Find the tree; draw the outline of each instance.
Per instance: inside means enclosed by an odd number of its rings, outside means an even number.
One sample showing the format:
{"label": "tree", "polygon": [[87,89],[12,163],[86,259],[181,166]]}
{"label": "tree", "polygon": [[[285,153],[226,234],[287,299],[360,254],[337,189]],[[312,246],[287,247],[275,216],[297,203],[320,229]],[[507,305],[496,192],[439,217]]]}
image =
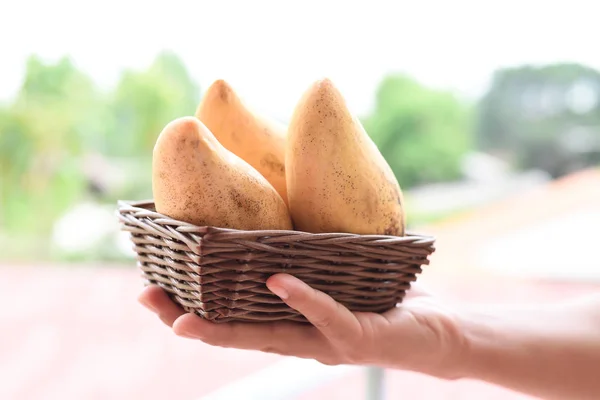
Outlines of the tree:
{"label": "tree", "polygon": [[38,230],[41,234],[49,229],[54,218],[80,196],[85,183],[76,163],[77,158],[83,151],[86,128],[91,119],[90,113],[98,99],[96,90],[91,80],[77,69],[71,61],[66,57],[53,64],[46,64],[35,56],[29,58],[23,83],[13,104],[0,113],[0,141],[2,192],[2,215],[0,221],[12,231]]}
{"label": "tree", "polygon": [[536,168],[542,169],[557,177],[579,168],[599,162],[600,139],[600,73],[594,69],[578,64],[566,63],[543,66],[524,66],[499,70],[494,75],[491,87],[480,103],[479,107],[476,137],[478,147],[484,150],[503,155],[513,161],[517,167],[525,169]]}
{"label": "tree", "polygon": [[103,150],[102,155],[118,158],[124,173],[129,176],[127,186],[119,189],[117,195],[122,198],[146,198],[151,196],[151,167],[152,151],[157,137],[166,124],[176,118],[188,115],[193,115],[198,104],[200,95],[198,86],[191,77],[182,61],[174,53],[164,52],[158,55],[147,70],[139,71],[128,70],[124,71],[109,104],[112,125],[107,133],[101,146],[95,147]]}
{"label": "tree", "polygon": [[123,156],[136,156],[145,155],[150,156],[157,136],[165,125],[174,118],[193,114],[199,101],[199,89],[197,85],[192,79],[181,60],[174,54],[167,52],[160,53],[148,70],[140,72],[130,71],[125,71],[117,87],[112,106],[115,123],[114,129],[109,133],[109,140],[105,149],[107,154]]}
{"label": "tree", "polygon": [[409,77],[402,75],[393,75],[385,78],[380,84],[377,91],[375,109],[364,121],[365,128],[379,148],[396,175],[401,185],[406,188],[425,183],[455,179],[460,176],[460,158],[471,148],[470,123],[470,116],[468,108],[450,93],[429,89]]}
{"label": "tree", "polygon": [[[153,145],[160,130],[171,120],[181,116],[193,114],[199,98],[199,91],[182,62],[172,53],[161,53],[149,68],[143,71],[125,71],[116,89],[108,93],[101,92],[87,75],[78,70],[68,56],[50,64],[35,56],[28,59],[23,83],[14,101],[0,108],[0,238],[37,239],[46,246],[55,221],[71,206],[79,202],[92,193],[113,204],[117,198],[145,198],[151,195],[151,161]],[[105,182],[114,183],[108,179],[97,179],[117,175],[122,182],[108,188]]]}

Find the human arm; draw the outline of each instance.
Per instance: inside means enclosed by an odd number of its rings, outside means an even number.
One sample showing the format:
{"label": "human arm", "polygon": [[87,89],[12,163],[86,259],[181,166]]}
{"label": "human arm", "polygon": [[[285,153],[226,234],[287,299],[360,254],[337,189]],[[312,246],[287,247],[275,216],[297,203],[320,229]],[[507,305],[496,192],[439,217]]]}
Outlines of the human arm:
{"label": "human arm", "polygon": [[465,337],[465,347],[461,370],[461,376],[489,382],[546,399],[600,399],[600,296],[595,295],[563,303],[524,307],[511,305],[491,307],[471,307],[460,314],[459,326]]}
{"label": "human arm", "polygon": [[598,399],[600,392],[600,299],[596,297],[572,303],[525,308],[520,306],[474,307],[467,305],[449,305],[413,288],[401,306],[382,314],[352,313],[329,297],[288,275],[277,275],[269,279],[267,285],[289,305],[305,315],[312,325],[279,322],[255,324],[236,323],[214,324],[182,311],[158,287],[150,287],[140,296],[140,301],[159,315],[178,335],[198,339],[212,345],[257,350],[318,360],[326,364],[349,364],[372,365],[416,371],[446,379],[472,378],[486,381],[549,399]]}

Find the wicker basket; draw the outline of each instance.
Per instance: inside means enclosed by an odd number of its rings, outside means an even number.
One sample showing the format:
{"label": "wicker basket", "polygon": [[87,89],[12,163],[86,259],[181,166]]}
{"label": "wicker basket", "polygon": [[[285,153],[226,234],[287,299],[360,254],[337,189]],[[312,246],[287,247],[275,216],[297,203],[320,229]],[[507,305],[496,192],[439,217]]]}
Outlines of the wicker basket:
{"label": "wicker basket", "polygon": [[214,322],[291,320],[305,322],[304,317],[289,307],[267,289],[265,283],[267,278],[275,273],[284,272],[294,275],[316,289],[322,290],[353,311],[385,312],[398,304],[434,250],[434,237],[409,234],[404,237],[337,233],[315,234],[296,231],[247,231],[197,226],[170,218],[155,212],[153,201],[129,202],[119,201],[119,216],[123,230],[130,232],[139,266],[147,283],[160,285],[184,309]]}

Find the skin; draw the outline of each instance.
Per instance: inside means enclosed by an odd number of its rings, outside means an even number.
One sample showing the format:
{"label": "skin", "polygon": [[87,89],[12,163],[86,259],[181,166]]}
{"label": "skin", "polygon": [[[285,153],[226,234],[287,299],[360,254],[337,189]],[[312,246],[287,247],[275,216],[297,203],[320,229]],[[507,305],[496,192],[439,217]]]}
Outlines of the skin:
{"label": "skin", "polygon": [[403,236],[405,228],[402,192],[391,169],[358,120],[349,111],[342,95],[327,78],[316,82],[309,88],[297,105],[288,128],[288,137],[286,155],[286,173],[290,213],[297,229],[313,233],[342,232],[361,234],[381,234]]}
{"label": "skin", "polygon": [[157,140],[153,153],[153,194],[157,211],[173,218],[201,226],[212,226],[247,230],[292,229],[291,219],[284,201],[266,179],[247,163],[223,147],[206,127],[195,117],[183,117],[173,121],[164,128]]}
{"label": "skin", "polygon": [[546,399],[597,400],[600,390],[600,294],[564,303],[526,307],[518,306],[477,307],[461,304],[450,305],[416,289],[411,290],[402,305],[384,314],[353,313],[322,292],[313,289],[291,275],[277,274],[268,279],[267,286],[287,304],[304,315],[313,324],[307,325],[281,322],[253,324],[243,323],[213,324],[193,314],[186,314],[157,286],[146,287],[138,300],[154,313],[179,336],[200,340],[210,345],[263,351],[317,360],[328,365],[347,364],[371,365],[416,371],[444,379],[468,378],[482,380]]}
{"label": "skin", "polygon": [[285,153],[286,127],[254,112],[245,104],[241,100],[231,86],[225,80],[217,80],[209,87],[197,109],[195,114],[211,131],[223,146],[250,164],[270,182],[287,204],[287,195],[285,171]]}

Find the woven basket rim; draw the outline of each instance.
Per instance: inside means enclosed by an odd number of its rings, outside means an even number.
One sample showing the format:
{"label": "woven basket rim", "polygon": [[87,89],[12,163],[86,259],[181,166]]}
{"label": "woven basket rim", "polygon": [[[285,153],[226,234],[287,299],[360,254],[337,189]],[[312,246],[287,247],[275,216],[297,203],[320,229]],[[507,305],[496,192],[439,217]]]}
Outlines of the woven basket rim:
{"label": "woven basket rim", "polygon": [[154,210],[154,203],[153,199],[147,199],[143,200],[117,200],[119,213],[128,211],[141,213],[150,218],[170,221],[180,229],[190,233],[227,233],[253,236],[292,235],[309,235],[317,238],[356,238],[360,237],[366,239],[379,240],[391,240],[395,242],[405,240],[412,242],[416,241],[431,242],[435,242],[435,237],[431,235],[407,231],[404,236],[383,235],[369,234],[358,234],[341,232],[313,233],[297,230],[243,230],[231,228],[224,228],[213,226],[201,226],[178,220],[160,213]]}
{"label": "woven basket rim", "polygon": [[175,302],[186,310],[216,323],[233,321],[260,322],[283,320],[307,323],[306,319],[269,291],[265,284],[268,277],[276,273],[289,273],[330,295],[353,311],[381,313],[391,309],[403,299],[424,266],[429,264],[429,257],[435,250],[435,237],[406,232],[405,236],[363,235],[347,233],[311,233],[293,230],[259,230],[253,231],[195,225],[174,219],[156,212],[153,200],[129,201],[119,199],[117,214],[125,232],[129,232],[138,264],[146,284],[155,284],[163,288]]}

